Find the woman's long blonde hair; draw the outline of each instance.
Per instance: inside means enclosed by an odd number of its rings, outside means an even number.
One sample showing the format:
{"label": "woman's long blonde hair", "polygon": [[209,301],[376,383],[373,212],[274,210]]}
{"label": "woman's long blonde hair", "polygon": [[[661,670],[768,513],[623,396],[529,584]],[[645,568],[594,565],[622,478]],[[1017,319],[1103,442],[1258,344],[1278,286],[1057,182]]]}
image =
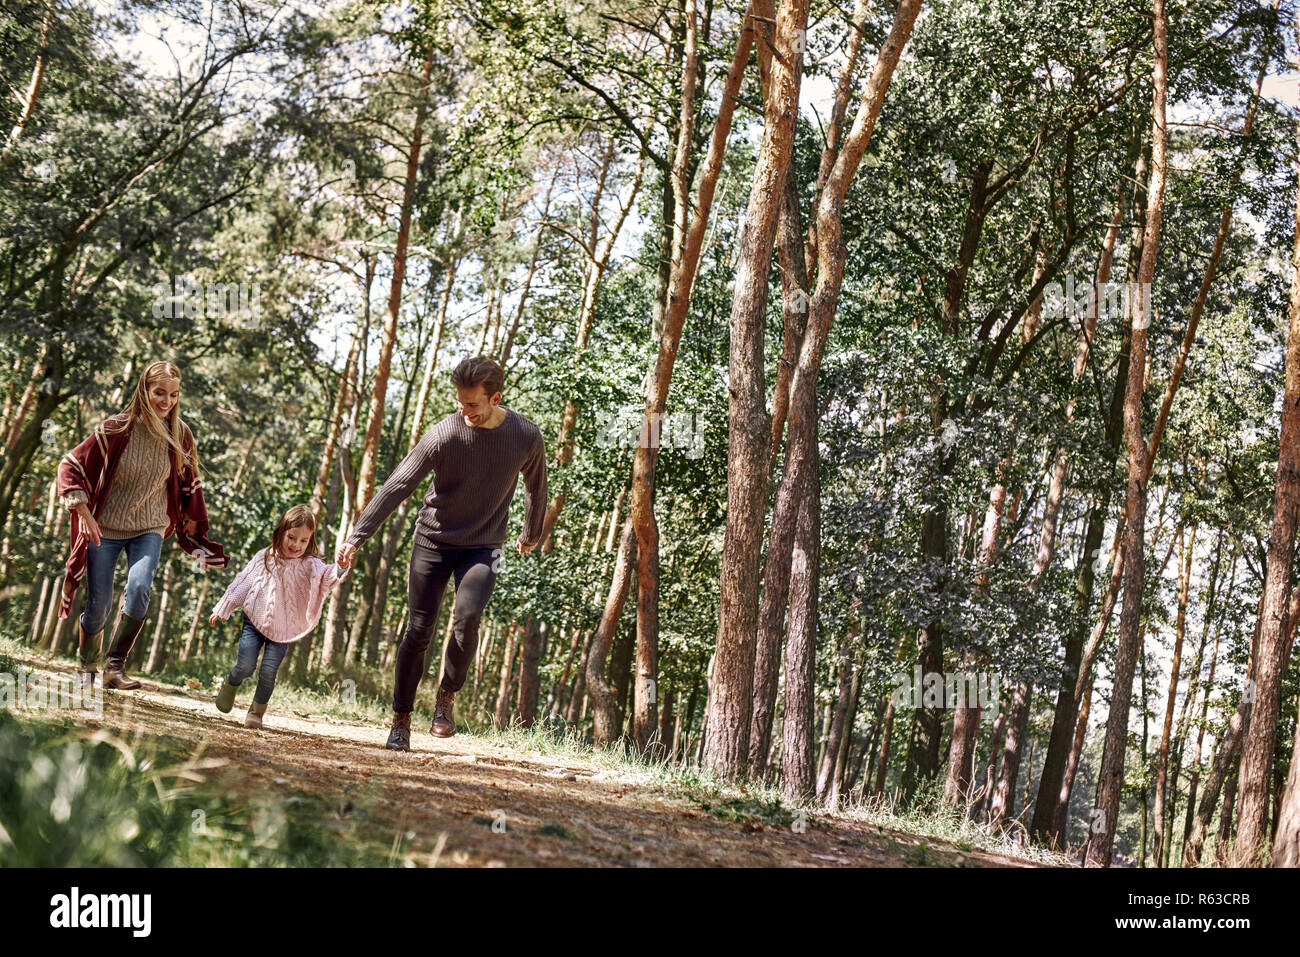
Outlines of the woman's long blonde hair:
{"label": "woman's long blonde hair", "polygon": [[121,414],[125,419],[119,422],[106,425],[105,430],[109,435],[123,432],[135,422],[143,422],[150,431],[166,441],[171,451],[174,469],[179,475],[183,463],[187,462],[195,473],[200,472],[196,444],[192,442],[190,451],[184,450],[183,437],[189,430],[179,414],[179,400],[170,410],[165,421],[159,417],[148,399],[149,391],[157,381],[165,379],[181,380],[180,370],[170,362],[156,360],[146,367],[139,380],[132,398]]}

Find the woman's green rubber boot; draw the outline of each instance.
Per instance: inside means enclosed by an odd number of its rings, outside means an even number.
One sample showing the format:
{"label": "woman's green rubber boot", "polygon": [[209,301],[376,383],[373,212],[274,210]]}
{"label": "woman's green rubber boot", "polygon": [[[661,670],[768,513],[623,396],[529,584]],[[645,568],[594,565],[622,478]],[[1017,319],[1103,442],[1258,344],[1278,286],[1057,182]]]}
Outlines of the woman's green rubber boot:
{"label": "woman's green rubber boot", "polygon": [[231,685],[228,681],[224,681],[216,697],[216,708],[223,713],[227,713],[231,711],[237,692],[237,686]]}

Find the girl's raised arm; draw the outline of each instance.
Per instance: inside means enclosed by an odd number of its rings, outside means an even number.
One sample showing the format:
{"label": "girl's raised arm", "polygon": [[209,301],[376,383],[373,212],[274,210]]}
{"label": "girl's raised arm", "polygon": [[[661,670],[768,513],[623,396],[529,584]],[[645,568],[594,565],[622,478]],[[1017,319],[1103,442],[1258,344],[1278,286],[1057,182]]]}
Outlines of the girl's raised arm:
{"label": "girl's raised arm", "polygon": [[350,569],[345,569],[336,563],[326,563],[320,557],[310,556],[314,583],[326,590],[334,588],[350,573]]}

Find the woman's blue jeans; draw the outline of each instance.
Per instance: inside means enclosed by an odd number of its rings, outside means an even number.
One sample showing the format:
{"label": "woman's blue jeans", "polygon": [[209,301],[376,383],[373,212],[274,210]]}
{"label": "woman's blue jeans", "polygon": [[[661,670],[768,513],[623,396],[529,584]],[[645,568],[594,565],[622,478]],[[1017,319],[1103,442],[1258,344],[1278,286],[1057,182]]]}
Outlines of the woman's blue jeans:
{"label": "woman's blue jeans", "polygon": [[[268,703],[275,685],[278,670],[289,648],[289,643],[280,643],[272,641],[261,633],[245,615],[238,648],[237,661],[227,679],[229,684],[237,686],[257,670],[258,678],[253,700],[258,704]],[[262,652],[261,668],[257,669],[258,653]]]}
{"label": "woman's blue jeans", "polygon": [[86,561],[87,599],[80,621],[87,634],[94,635],[102,631],[110,613],[113,591],[113,579],[119,555],[125,550],[127,557],[128,571],[122,607],[124,614],[141,621],[148,613],[152,584],[160,559],[163,536],[155,532],[147,532],[128,539],[102,538],[98,545],[92,542],[87,544]]}

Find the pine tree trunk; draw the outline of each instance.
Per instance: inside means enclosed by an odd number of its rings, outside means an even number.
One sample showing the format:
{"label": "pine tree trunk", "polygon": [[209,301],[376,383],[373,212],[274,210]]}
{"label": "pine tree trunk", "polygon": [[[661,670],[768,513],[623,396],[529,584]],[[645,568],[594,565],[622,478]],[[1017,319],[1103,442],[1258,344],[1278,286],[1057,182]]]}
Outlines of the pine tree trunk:
{"label": "pine tree trunk", "polygon": [[1201,762],[1210,696],[1213,692],[1219,645],[1223,624],[1231,600],[1235,578],[1237,556],[1235,551],[1230,566],[1229,583],[1227,594],[1215,633],[1208,676],[1201,697],[1201,709],[1191,775],[1188,787],[1187,804],[1182,841],[1183,845],[1182,860],[1186,860],[1187,846],[1191,836],[1200,780],[1202,772]]}
{"label": "pine tree trunk", "polygon": [[[1194,867],[1199,865],[1210,822],[1226,778],[1240,749],[1243,728],[1249,719],[1252,698],[1244,694],[1217,748],[1204,782],[1204,786],[1192,824],[1190,835],[1184,847],[1182,863],[1184,867]],[[1235,778],[1233,788],[1235,795]]]}
{"label": "pine tree trunk", "polygon": [[892,695],[887,706],[881,740],[881,745],[878,762],[875,769],[876,773],[875,786],[871,789],[874,796],[882,796],[885,792],[885,786],[896,705]]}
{"label": "pine tree trunk", "polygon": [[[749,776],[761,780],[766,772],[781,664],[781,645],[789,598],[790,554],[794,538],[795,508],[789,507],[774,513],[764,568],[755,655],[754,690],[748,766]],[[796,166],[792,163],[785,181],[777,229],[778,256],[782,283],[784,337],[772,402],[768,475],[776,462],[789,409],[791,384],[807,323],[809,289],[808,264],[814,256],[803,241]],[[839,76],[828,129],[828,139],[821,158],[822,174],[816,186],[821,190],[838,148],[859,54],[867,6],[864,0],[857,0],[847,42],[847,52]],[[759,47],[760,82],[765,96],[771,90],[769,35]],[[763,2],[759,15],[771,19],[771,2]],[[809,237],[815,237],[815,224],[809,224]]]}
{"label": "pine tree trunk", "polygon": [[[781,648],[789,598],[790,560],[795,528],[795,510],[788,507],[774,511],[765,561],[755,654],[754,690],[748,763],[749,775],[760,780],[766,772],[781,664]],[[773,437],[768,473],[778,450],[789,401],[789,384],[798,347],[802,340],[807,309],[807,278],[803,252],[794,164],[786,181],[778,228],[778,237],[783,283],[783,313],[785,340],[773,405]]]}
{"label": "pine tree trunk", "polygon": [[[1047,750],[1042,762],[1040,785],[1031,823],[1031,835],[1050,846],[1059,846],[1063,836],[1053,832],[1051,824],[1068,754],[1076,711],[1074,688],[1078,678],[1085,634],[1081,628],[1070,631],[1065,643],[1061,676]],[[1115,244],[1122,221],[1123,207],[1123,188],[1121,184],[1120,197],[1106,235],[1090,301],[1076,349],[1072,383],[1078,385],[1085,371],[1098,316],[1102,285],[1109,282]],[[1101,545],[1109,502],[1108,490],[1089,512],[1084,538],[1084,560],[1080,562],[1076,585],[1076,610],[1085,611],[1090,607],[1095,577],[1092,562]],[[1057,447],[1047,502],[1055,521],[1063,496],[1069,461],[1064,447]],[[1077,398],[1071,397],[1066,410],[1067,421],[1073,421]],[[1122,403],[1112,402],[1110,422],[1114,422]],[[1118,436],[1118,429],[1107,428],[1107,437]]]}
{"label": "pine tree trunk", "polygon": [[[766,408],[764,332],[769,272],[779,213],[792,152],[809,0],[789,0],[777,10],[769,94],[765,99],[765,122],[745,217],[738,243],[739,250],[730,320],[728,480],[725,541],[721,563],[720,600],[714,676],[709,689],[708,726],[704,752],[704,767],[718,776],[733,777],[747,772],[752,714],[763,520],[767,498],[767,471],[771,424]],[[797,762],[806,759],[808,767],[785,768],[786,791],[812,792],[811,740],[792,744]],[[787,676],[793,659],[802,671],[805,652],[786,650]]]}
{"label": "pine tree trunk", "polygon": [[175,562],[167,561],[165,569],[162,594],[150,649],[144,671],[154,673],[160,670],[164,659],[165,643],[168,631],[167,626],[173,591]]}
{"label": "pine tree trunk", "polygon": [[195,652],[200,626],[204,620],[204,610],[206,603],[206,599],[211,580],[209,576],[205,576],[196,602],[195,613],[181,653],[180,659],[182,663],[188,662]]}
{"label": "pine tree trunk", "polygon": [[851,721],[850,709],[857,673],[852,645],[856,636],[856,626],[842,636],[839,652],[839,680],[833,715],[817,774],[816,791],[819,800],[826,801],[831,787],[831,781],[837,765],[842,763],[842,744],[846,737],[851,737]]}
{"label": "pine tree trunk", "polygon": [[0,154],[0,170],[4,169],[10,162],[15,147],[34,112],[40,93],[47,61],[46,54],[49,31],[53,22],[55,5],[51,0],[45,0],[45,11],[37,43],[37,54],[31,77],[25,93],[19,99],[21,110]]}
{"label": "pine tree trunk", "polygon": [[606,663],[631,581],[632,562],[636,542],[632,515],[625,520],[617,557],[603,614],[594,638],[586,672],[587,693],[590,699],[594,723],[593,728],[594,740],[597,745],[609,745],[619,737],[618,707],[614,691],[605,677]]}
{"label": "pine tree trunk", "polygon": [[1125,403],[1125,434],[1129,467],[1124,554],[1125,570],[1124,597],[1112,683],[1112,692],[1095,807],[1100,811],[1099,827],[1094,827],[1087,843],[1087,863],[1109,867],[1117,824],[1134,666],[1139,649],[1138,636],[1142,614],[1146,488],[1149,460],[1141,422],[1141,404],[1146,364],[1147,327],[1152,309],[1149,300],[1159,241],[1166,166],[1166,121],[1165,112],[1167,48],[1164,0],[1154,0],[1154,37],[1152,166],[1136,308],[1132,308],[1129,371]]}
{"label": "pine tree trunk", "polygon": [[1232,844],[1232,824],[1238,787],[1238,774],[1234,773],[1227,783],[1220,818],[1218,837],[1216,845],[1216,865],[1220,867],[1228,867]]}
{"label": "pine tree trunk", "polygon": [[1032,685],[1022,681],[1015,687],[1007,720],[1007,733],[996,781],[990,802],[989,825],[991,829],[1000,829],[1007,825],[1014,810],[1014,800],[1015,788],[1032,699]]}
{"label": "pine tree trunk", "polygon": [[1188,534],[1180,527],[1178,533],[1180,541],[1185,541],[1179,568],[1179,587],[1174,649],[1169,687],[1167,696],[1157,762],[1157,774],[1154,801],[1154,833],[1152,853],[1156,866],[1160,866],[1166,849],[1167,835],[1165,824],[1166,790],[1168,775],[1170,741],[1181,665],[1181,658],[1186,626],[1186,615],[1190,582],[1192,556],[1197,528],[1193,526]]}
{"label": "pine tree trunk", "polygon": [[361,514],[373,495],[392,354],[395,345],[406,267],[406,261],[425,118],[427,114],[430,79],[435,54],[431,47],[425,58],[412,135],[406,153],[407,160],[400,216],[394,253],[390,291],[371,397],[368,421],[359,472],[355,514]]}
{"label": "pine tree trunk", "polygon": [[594,642],[595,632],[589,632],[585,639],[582,656],[579,667],[573,681],[572,689],[569,695],[565,715],[566,720],[572,724],[577,724],[584,709],[587,698],[587,679],[588,667]]}
{"label": "pine tree trunk", "polygon": [[[363,334],[360,357],[356,372],[355,386],[351,391],[357,400],[352,403],[348,416],[348,423],[339,442],[337,470],[342,477],[344,500],[335,532],[335,541],[342,542],[346,538],[355,515],[359,514],[356,504],[358,497],[357,483],[352,466],[351,451],[359,422],[362,404],[359,400],[360,387],[366,376],[366,336]],[[355,575],[350,573],[331,591],[320,655],[319,669],[322,673],[336,669],[338,653],[345,646],[344,631],[346,627],[344,619]],[[370,316],[368,286],[363,301],[363,328],[368,331]],[[367,260],[367,278],[371,275],[371,268]]]}
{"label": "pine tree trunk", "polygon": [[617,634],[612,648],[610,676],[614,691],[615,711],[615,726],[618,730],[618,737],[626,733],[625,723],[631,714],[631,699],[634,692],[632,678],[632,663],[637,644],[634,631],[622,630]]}
{"label": "pine tree trunk", "polygon": [[[358,322],[340,380],[329,424],[313,491],[311,504],[318,529],[323,527],[325,499],[330,483],[333,463],[336,456],[340,437],[347,418],[347,410],[351,407],[353,400],[354,383],[357,378],[358,363],[368,326],[367,322]],[[369,294],[369,285],[363,284],[363,294]],[[367,273],[372,274],[368,265]]]}
{"label": "pine tree trunk", "polygon": [[854,729],[859,706],[862,681],[862,668],[855,667],[849,695],[849,703],[844,730],[840,737],[825,798],[826,806],[832,809],[838,808],[844,795],[851,790],[852,783],[849,777],[852,750],[855,738]]}
{"label": "pine tree trunk", "polygon": [[571,631],[569,650],[566,656],[564,668],[558,680],[554,682],[548,696],[545,712],[546,716],[557,717],[564,707],[564,698],[568,688],[570,676],[575,658],[582,643],[582,630],[574,627]]}
{"label": "pine tree trunk", "polygon": [[521,726],[526,728],[533,726],[536,720],[539,691],[538,668],[542,655],[542,634],[538,623],[533,615],[528,615],[524,626],[521,647],[521,657],[516,715]]}
{"label": "pine tree trunk", "polygon": [[1300,868],[1300,760],[1295,756],[1300,755],[1300,725],[1297,734],[1287,782],[1280,805],[1276,834],[1271,862],[1273,867]]}
{"label": "pine tree trunk", "polygon": [[800,496],[791,566],[789,632],[784,653],[784,678],[785,696],[782,723],[782,790],[787,800],[799,803],[815,794],[814,743],[812,736],[813,703],[816,691],[815,673],[820,555],[820,494],[817,464],[816,418],[809,423],[813,432],[811,447],[813,460],[804,477],[804,487]]}
{"label": "pine tree trunk", "polygon": [[[1284,387],[1274,508],[1270,533],[1266,575],[1259,625],[1259,644],[1254,673],[1254,703],[1241,744],[1242,756],[1237,779],[1239,808],[1233,861],[1236,866],[1260,866],[1269,860],[1266,829],[1268,820],[1269,786],[1273,766],[1282,680],[1292,632],[1288,618],[1292,560],[1296,531],[1296,512],[1300,497],[1300,192],[1296,201]],[[1294,852],[1284,848],[1281,853],[1284,858]],[[1287,842],[1294,844],[1295,838],[1288,835]]]}
{"label": "pine tree trunk", "polygon": [[511,679],[516,652],[516,636],[522,627],[514,623],[508,629],[500,666],[498,688],[493,717],[493,727],[502,729],[508,725]]}

